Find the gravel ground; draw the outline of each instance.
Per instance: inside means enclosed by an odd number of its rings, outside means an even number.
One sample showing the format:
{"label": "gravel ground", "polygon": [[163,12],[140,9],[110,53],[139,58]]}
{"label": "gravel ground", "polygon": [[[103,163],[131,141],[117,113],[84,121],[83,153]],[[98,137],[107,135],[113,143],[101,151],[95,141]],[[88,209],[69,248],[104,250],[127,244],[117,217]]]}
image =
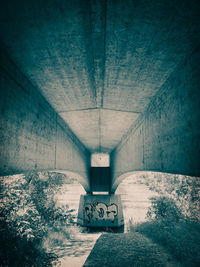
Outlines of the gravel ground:
{"label": "gravel ground", "polygon": [[149,239],[138,233],[127,233],[123,234],[102,234],[96,243],[93,249],[87,259],[84,265],[85,267],[88,266],[98,267],[99,266],[103,267],[110,266],[108,267],[114,266],[119,267],[124,266],[131,267],[129,266],[141,267],[152,266],[150,267],[159,266],[180,266],[163,248],[158,245],[154,243]]}

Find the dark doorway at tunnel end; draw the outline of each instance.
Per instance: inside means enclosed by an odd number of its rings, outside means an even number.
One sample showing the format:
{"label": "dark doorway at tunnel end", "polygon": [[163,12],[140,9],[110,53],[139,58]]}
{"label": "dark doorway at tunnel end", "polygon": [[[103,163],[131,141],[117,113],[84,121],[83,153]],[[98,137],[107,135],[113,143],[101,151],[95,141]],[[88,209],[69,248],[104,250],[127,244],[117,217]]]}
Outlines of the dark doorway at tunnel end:
{"label": "dark doorway at tunnel end", "polygon": [[90,184],[91,192],[109,192],[110,194],[111,183],[110,185],[111,178],[110,171],[110,167],[91,167],[90,170]]}

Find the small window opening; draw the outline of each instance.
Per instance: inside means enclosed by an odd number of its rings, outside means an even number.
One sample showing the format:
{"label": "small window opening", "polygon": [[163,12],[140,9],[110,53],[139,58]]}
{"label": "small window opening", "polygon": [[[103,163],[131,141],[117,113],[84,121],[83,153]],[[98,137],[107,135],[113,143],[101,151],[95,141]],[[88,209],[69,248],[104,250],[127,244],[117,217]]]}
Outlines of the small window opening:
{"label": "small window opening", "polygon": [[103,153],[95,153],[91,155],[91,167],[110,167],[110,158],[109,154]]}

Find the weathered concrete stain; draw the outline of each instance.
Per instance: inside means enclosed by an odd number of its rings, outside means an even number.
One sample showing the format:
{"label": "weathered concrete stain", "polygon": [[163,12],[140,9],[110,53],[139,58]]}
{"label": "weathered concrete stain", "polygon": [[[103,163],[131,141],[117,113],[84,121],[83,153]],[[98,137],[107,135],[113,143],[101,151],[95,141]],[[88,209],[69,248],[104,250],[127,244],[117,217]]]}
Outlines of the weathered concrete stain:
{"label": "weathered concrete stain", "polygon": [[[130,0],[62,1],[51,0],[48,4],[44,1],[31,0],[29,1],[3,1],[0,11],[1,49],[1,128],[1,164],[2,174],[33,169],[66,169],[82,174],[85,188],[89,187],[88,178],[89,152],[110,152],[114,150],[111,159],[113,171],[113,191],[117,183],[116,179],[126,172],[137,170],[148,170],[179,173],[193,175],[200,175],[198,159],[200,158],[199,139],[199,76],[199,48],[200,42],[198,33],[200,28],[199,11],[199,0],[170,0],[134,1]],[[5,58],[6,50],[12,60]]]}
{"label": "weathered concrete stain", "polygon": [[76,137],[66,124],[47,102],[44,98],[38,91],[15,66],[6,55],[1,53],[0,58],[0,105],[1,109],[0,132],[1,140],[0,159],[1,163],[0,170],[0,175],[6,175],[14,173],[18,173],[30,170],[53,169],[59,169],[66,170],[77,173],[82,178],[80,181],[87,191],[89,190],[88,171],[90,160],[90,153]]}
{"label": "weathered concrete stain", "polygon": [[199,160],[200,156],[200,133],[199,129],[200,113],[200,95],[199,84],[200,70],[197,66],[200,59],[200,50],[195,50],[192,55],[178,67],[176,71],[171,75],[157,95],[152,101],[143,116],[140,117],[124,138],[120,144],[111,155],[111,160],[113,179],[112,184],[113,190],[118,185],[123,175],[132,171],[144,170],[165,172],[183,174],[194,176],[200,176],[200,170]]}
{"label": "weathered concrete stain", "polygon": [[61,1],[53,0],[49,2],[37,0],[28,1],[2,1],[2,6],[0,14],[1,39],[12,59],[26,76],[40,91],[51,105],[68,124],[78,137],[90,150],[110,152],[116,147],[122,137],[131,126],[139,114],[144,112],[151,100],[185,57],[199,45],[199,0],[170,0],[166,1],[160,0],[143,1],[121,0],[98,0],[94,1],[82,0]]}

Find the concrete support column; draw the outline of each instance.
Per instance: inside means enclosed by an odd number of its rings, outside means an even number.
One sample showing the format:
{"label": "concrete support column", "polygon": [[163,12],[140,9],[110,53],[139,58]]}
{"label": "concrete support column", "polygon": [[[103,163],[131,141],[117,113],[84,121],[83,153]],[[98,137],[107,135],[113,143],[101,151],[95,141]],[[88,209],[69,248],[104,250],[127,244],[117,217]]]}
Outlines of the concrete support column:
{"label": "concrete support column", "polygon": [[90,227],[120,227],[124,225],[124,220],[120,195],[81,195],[80,200],[79,208],[78,217],[77,223],[83,226]]}

